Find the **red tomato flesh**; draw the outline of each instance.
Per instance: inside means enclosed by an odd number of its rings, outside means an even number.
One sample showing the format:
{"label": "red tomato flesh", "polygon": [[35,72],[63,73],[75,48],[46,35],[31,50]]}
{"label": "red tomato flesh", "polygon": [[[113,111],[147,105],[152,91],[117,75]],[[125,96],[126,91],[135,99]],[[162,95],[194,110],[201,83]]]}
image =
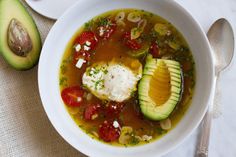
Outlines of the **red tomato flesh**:
{"label": "red tomato flesh", "polygon": [[125,46],[133,50],[137,50],[141,48],[143,46],[141,44],[136,41],[138,40],[133,39],[132,41],[131,38],[131,33],[129,32],[125,32],[122,37],[124,42]]}
{"label": "red tomato flesh", "polygon": [[110,102],[107,104],[106,111],[106,115],[109,117],[115,116],[118,117],[122,110],[124,106],[124,104],[122,103]]}
{"label": "red tomato flesh", "polygon": [[[90,52],[92,49],[93,51],[96,46],[98,42],[98,40],[96,36],[96,34],[91,31],[86,31],[84,32],[80,35],[80,36],[76,38],[75,42],[75,46],[76,44],[80,44],[82,46],[86,44],[86,42],[91,42],[89,43],[91,44],[86,46],[90,47]],[[80,51],[87,51],[83,49],[82,47]]]}
{"label": "red tomato flesh", "polygon": [[90,105],[85,109],[84,114],[84,119],[87,120],[93,120],[97,118],[99,113],[99,111],[101,107],[101,105],[99,104],[92,104]]}
{"label": "red tomato flesh", "polygon": [[84,91],[78,86],[72,86],[74,87],[70,87],[63,89],[62,93],[61,91],[61,96],[63,100],[66,105],[74,107],[79,106],[81,105],[83,101],[83,97]]}
{"label": "red tomato flesh", "polygon": [[100,125],[99,130],[99,137],[103,140],[107,142],[109,142],[117,140],[119,137],[121,132],[121,128],[120,124],[116,129],[113,125],[114,121],[106,121],[106,120]]}
{"label": "red tomato flesh", "polygon": [[152,42],[151,46],[150,47],[149,52],[151,53],[154,58],[159,58],[160,57],[160,53],[159,48],[156,42]]}
{"label": "red tomato flesh", "polygon": [[96,45],[98,44],[98,40],[96,36],[96,34],[91,31],[87,31],[83,32],[79,37],[77,37],[74,43],[75,48],[78,44],[82,47],[81,48],[78,52],[76,51],[75,50],[74,57],[74,61],[76,62],[81,58],[85,59],[87,61],[89,60],[91,55],[90,52],[95,49]]}

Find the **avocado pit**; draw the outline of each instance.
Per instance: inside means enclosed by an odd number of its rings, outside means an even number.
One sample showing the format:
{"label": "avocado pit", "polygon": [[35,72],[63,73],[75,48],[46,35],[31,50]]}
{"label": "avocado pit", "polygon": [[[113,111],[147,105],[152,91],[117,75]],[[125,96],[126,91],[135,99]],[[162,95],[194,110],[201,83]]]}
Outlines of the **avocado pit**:
{"label": "avocado pit", "polygon": [[8,29],[7,37],[8,39],[8,45],[10,49],[11,49],[13,53],[17,55],[17,56],[26,57],[27,55],[32,49],[33,48],[32,41],[26,28],[25,29],[21,22],[14,18],[10,21],[10,23]]}

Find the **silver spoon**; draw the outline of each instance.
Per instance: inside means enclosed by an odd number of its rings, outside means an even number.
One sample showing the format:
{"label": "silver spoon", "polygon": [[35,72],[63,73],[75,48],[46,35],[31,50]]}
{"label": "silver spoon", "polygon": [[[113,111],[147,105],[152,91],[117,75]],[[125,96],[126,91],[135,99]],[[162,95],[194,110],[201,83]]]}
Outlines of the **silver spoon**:
{"label": "silver spoon", "polygon": [[[232,28],[230,24],[226,19],[222,18],[221,18],[214,23],[209,30],[207,34],[210,44],[214,53],[215,61],[215,70],[216,84],[217,86],[217,81],[219,77],[221,72],[228,67],[232,60],[234,51],[234,34]],[[213,109],[215,101],[215,96],[214,99],[213,103],[209,104],[208,110],[204,117],[204,118],[201,124],[201,129],[199,141],[196,153],[196,157],[207,157],[208,155],[208,150],[210,135],[211,124],[213,113]]]}

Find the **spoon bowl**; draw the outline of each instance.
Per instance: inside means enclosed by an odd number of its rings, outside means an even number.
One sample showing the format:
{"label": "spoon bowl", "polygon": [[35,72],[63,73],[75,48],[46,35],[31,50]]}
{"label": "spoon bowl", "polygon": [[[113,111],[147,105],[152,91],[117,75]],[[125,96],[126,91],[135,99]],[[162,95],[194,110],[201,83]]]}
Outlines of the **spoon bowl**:
{"label": "spoon bowl", "polygon": [[232,60],[234,52],[234,41],[233,30],[231,26],[227,20],[223,18],[221,18],[214,23],[210,29],[207,34],[208,38],[214,52],[215,58],[215,67],[216,75],[217,75],[222,71],[228,67]]}

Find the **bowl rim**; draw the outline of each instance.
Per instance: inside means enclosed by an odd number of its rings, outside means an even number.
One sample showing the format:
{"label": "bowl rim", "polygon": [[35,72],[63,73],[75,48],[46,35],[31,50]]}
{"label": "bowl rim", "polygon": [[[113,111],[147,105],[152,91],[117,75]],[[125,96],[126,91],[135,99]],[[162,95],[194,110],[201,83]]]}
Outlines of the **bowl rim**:
{"label": "bowl rim", "polygon": [[[200,117],[195,121],[197,121],[193,126],[192,124],[192,128],[189,127],[185,134],[182,134],[182,137],[175,141],[173,143],[170,147],[170,148],[165,150],[158,154],[159,155],[163,155],[177,147],[180,144],[195,130],[201,121],[204,116],[212,96],[212,91],[214,90],[214,86],[213,85],[215,81],[213,76],[214,72],[214,63],[213,54],[211,50],[211,48],[206,35],[201,26],[195,18],[184,8],[178,3],[176,1],[168,0],[167,1],[166,3],[172,4],[175,8],[177,8],[182,11],[182,12],[188,16],[189,16],[192,21],[196,26],[201,33],[200,36],[204,39],[206,44],[207,50],[209,53],[211,69],[212,74],[210,80],[211,85],[209,91],[210,89],[209,97]],[[63,127],[55,124],[55,120],[49,110],[47,106],[44,102],[44,91],[41,87],[43,83],[41,75],[42,71],[41,64],[43,64],[43,55],[46,50],[46,44],[44,44],[44,45],[41,52],[38,69],[38,84],[40,96],[43,106],[44,109],[49,119],[53,126],[57,131],[63,138],[66,141],[72,146],[81,152],[85,154],[90,156],[94,156],[94,153],[90,153],[92,152],[84,149],[78,148],[78,146],[75,146],[73,142],[70,141],[72,140],[62,132]],[[77,2],[64,13],[56,22],[50,31],[44,43],[48,43],[48,41],[52,35],[54,30],[58,27],[58,24],[69,16],[71,11],[76,8],[78,4],[82,1],[88,1],[86,0],[81,0]]]}

